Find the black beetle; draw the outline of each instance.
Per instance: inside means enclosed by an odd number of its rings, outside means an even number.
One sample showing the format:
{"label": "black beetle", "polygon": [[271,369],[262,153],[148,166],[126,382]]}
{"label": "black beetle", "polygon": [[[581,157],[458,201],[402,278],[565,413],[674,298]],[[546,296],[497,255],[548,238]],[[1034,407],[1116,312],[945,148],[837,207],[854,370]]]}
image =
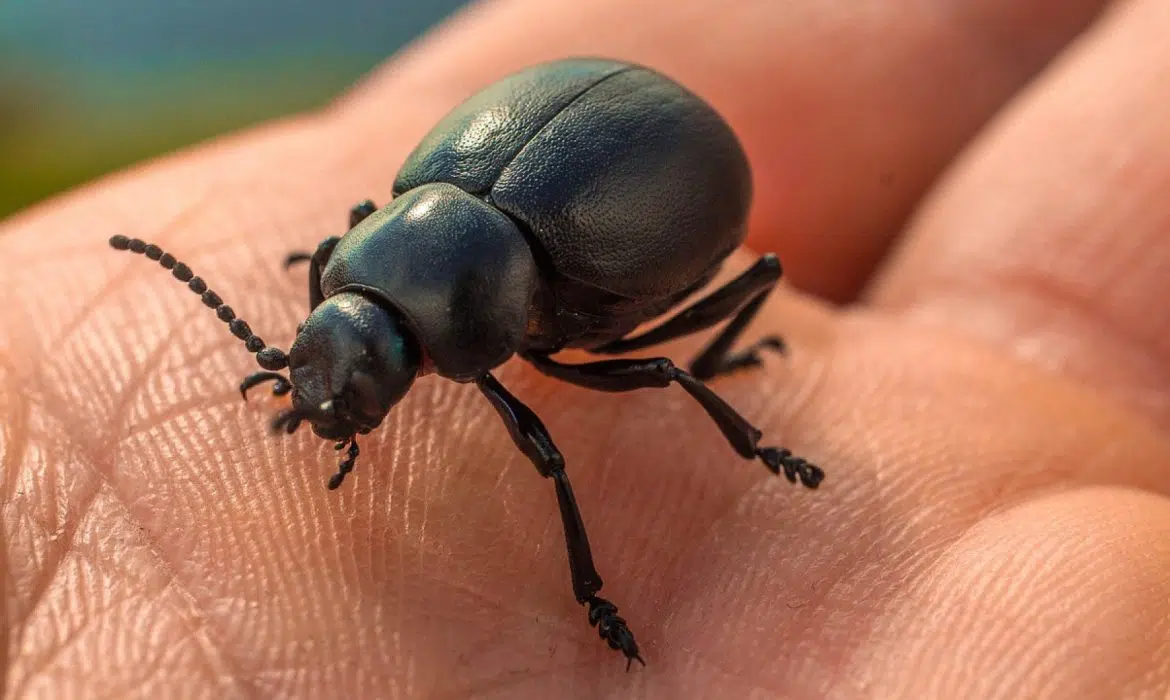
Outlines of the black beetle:
{"label": "black beetle", "polygon": [[[631,335],[637,327],[662,315],[707,284],[743,238],[752,189],[746,156],[729,126],[707,103],[675,82],[643,66],[609,60],[569,59],[532,67],[489,86],[449,113],[414,150],[396,177],[391,202],[381,210],[368,200],[351,209],[348,233],[322,241],[314,253],[293,253],[285,265],[308,261],[310,316],[301,324],[288,354],[263,342],[191,269],[153,244],[116,235],[110,245],[154,258],[201,297],[246,345],[263,369],[242,381],[241,392],[270,379],[276,396],[291,393],[292,407],[276,416],[272,428],[292,434],[306,420],[317,435],[348,449],[328,487],[337,489],[359,455],[355,436],[377,427],[419,376],[431,373],[459,382],[474,382],[499,413],[517,446],[555,486],[565,533],[574,595],[610,647],[642,662],[635,639],[612,603],[596,595],[602,587],[562,457],[539,418],[497,381],[490,371],[517,354],[547,375],[594,390],[622,392],[677,383],[705,409],[740,456],[760,460],[773,472],[816,489],[824,472],[785,449],[758,446],[762,433],[702,383],[718,375],[760,363],[760,349],[784,350],[781,339],[769,336],[736,353],[730,349],[782,275],[776,256],[768,254],[737,278],[647,332]],[[619,359],[572,365],[554,361],[550,355],[569,347],[606,355],[641,349],[708,328],[726,319],[732,320],[684,372],[667,358]]]}

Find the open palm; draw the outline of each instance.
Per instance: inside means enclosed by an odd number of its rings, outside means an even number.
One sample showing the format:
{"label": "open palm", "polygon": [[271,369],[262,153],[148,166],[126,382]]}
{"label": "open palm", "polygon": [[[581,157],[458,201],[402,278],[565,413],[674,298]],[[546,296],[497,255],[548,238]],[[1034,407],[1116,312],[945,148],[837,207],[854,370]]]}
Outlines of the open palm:
{"label": "open palm", "polygon": [[[1170,685],[1170,372],[1170,150],[1168,3],[962,2],[834,6],[750,1],[712,15],[704,2],[599,0],[570,4],[501,0],[478,6],[406,53],[329,109],[172,157],[41,206],[4,224],[0,243],[0,289],[6,290],[0,345],[7,697],[1078,697],[1163,696]],[[266,340],[285,348],[306,312],[304,271],[284,272],[282,256],[340,232],[348,206],[367,196],[384,202],[400,162],[441,114],[476,89],[524,65],[566,55],[603,55],[650,64],[708,98],[742,136],[756,175],[751,248],[779,253],[791,282],[766,305],[748,335],[782,334],[792,352],[712,383],[722,396],[779,443],[825,467],[819,491],[799,489],[735,455],[703,412],[678,388],[609,396],[563,385],[513,361],[498,377],[543,418],[566,457],[608,595],[636,630],[648,667],[630,672],[587,626],[571,594],[553,485],[537,476],[475,387],[425,378],[362,445],[362,462],[339,492],[325,490],[336,455],[308,433],[273,439],[264,424],[285,403],[268,397],[241,403],[236,387],[251,359],[196,299],[152,267],[108,250],[115,233],[159,242],[191,264]],[[706,335],[661,348],[681,364],[703,345]],[[734,255],[724,278],[746,268],[756,253]]]}

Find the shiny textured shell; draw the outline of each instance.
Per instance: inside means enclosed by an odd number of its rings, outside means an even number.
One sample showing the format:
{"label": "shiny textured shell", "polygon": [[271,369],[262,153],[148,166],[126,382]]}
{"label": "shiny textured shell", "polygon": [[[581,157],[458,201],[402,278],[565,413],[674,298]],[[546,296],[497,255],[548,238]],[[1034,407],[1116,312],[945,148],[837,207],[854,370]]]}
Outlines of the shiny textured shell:
{"label": "shiny textured shell", "polygon": [[341,239],[321,275],[321,288],[326,297],[353,290],[379,299],[402,315],[439,375],[465,382],[507,360],[525,341],[532,298],[537,286],[537,266],[527,242],[505,214],[449,183],[434,183],[412,189],[358,224]]}
{"label": "shiny textured shell", "polygon": [[428,183],[449,183],[488,202],[510,216],[542,250],[534,252],[542,267],[551,266],[552,282],[566,277],[585,287],[602,290],[625,299],[650,302],[677,296],[705,277],[742,242],[751,193],[749,168],[739,142],[723,119],[701,99],[664,76],[641,66],[607,60],[573,59],[526,69],[486,88],[448,114],[414,150],[399,173],[393,188],[396,196]]}

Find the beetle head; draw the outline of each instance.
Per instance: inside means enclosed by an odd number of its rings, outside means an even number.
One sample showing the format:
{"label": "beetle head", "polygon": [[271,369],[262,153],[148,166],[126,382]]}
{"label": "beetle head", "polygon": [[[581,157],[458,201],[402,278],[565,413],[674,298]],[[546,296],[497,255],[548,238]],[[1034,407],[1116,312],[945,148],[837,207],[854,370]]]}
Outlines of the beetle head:
{"label": "beetle head", "polygon": [[409,329],[391,311],[360,293],[346,292],[330,297],[317,306],[300,328],[289,353],[289,368],[292,387],[293,417],[308,420],[315,434],[325,439],[348,440],[358,433],[366,433],[379,425],[393,406],[406,394],[419,372],[421,361],[419,346]]}
{"label": "beetle head", "polygon": [[[277,415],[272,428],[292,434],[307,419],[318,436],[336,441],[338,449],[349,448],[336,473],[329,482],[329,489],[339,488],[345,475],[352,469],[359,452],[355,436],[375,428],[411,386],[420,369],[422,354],[417,340],[400,318],[387,308],[358,293],[340,293],[322,302],[301,326],[289,354],[264,342],[191,268],[155,244],[117,234],[108,241],[113,249],[139,254],[158,263],[199,297],[244,345],[264,371],[252,374],[239,385],[245,400],[249,389],[263,382],[275,381],[273,392],[280,396],[292,391],[293,407]],[[277,373],[286,368],[290,369],[290,378]]]}

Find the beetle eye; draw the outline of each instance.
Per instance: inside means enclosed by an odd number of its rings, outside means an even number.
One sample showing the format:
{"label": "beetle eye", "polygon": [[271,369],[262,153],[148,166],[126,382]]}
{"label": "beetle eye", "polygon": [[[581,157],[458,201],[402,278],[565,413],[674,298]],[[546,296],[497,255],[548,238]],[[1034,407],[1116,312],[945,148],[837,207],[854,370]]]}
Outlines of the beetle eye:
{"label": "beetle eye", "polygon": [[380,404],[377,385],[371,376],[364,372],[355,372],[350,377],[346,385],[345,396],[345,406],[360,416],[367,417],[378,417],[384,414],[385,410]]}

